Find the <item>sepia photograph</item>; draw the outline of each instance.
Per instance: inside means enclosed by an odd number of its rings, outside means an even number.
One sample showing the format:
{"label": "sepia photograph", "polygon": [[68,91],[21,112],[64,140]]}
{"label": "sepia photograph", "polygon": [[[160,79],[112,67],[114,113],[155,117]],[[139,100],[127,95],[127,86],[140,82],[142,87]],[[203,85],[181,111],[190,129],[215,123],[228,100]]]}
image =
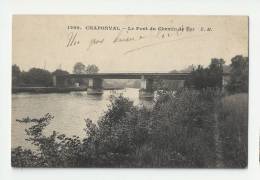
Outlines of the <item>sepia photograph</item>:
{"label": "sepia photograph", "polygon": [[248,36],[249,20],[248,16],[210,16],[180,15],[12,15],[12,69],[11,136],[11,166],[17,168],[184,168],[246,168],[248,163],[248,95],[249,71]]}

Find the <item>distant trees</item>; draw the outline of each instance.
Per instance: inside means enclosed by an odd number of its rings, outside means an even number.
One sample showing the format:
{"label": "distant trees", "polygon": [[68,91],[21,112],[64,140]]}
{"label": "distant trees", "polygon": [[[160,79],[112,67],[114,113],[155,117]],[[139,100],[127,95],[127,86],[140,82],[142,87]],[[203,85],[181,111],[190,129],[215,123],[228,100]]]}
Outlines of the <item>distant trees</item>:
{"label": "distant trees", "polygon": [[18,65],[14,64],[13,66],[12,64],[12,84],[14,87],[21,86],[38,86],[47,87],[52,85],[52,76],[50,72],[46,70],[38,68],[31,68],[28,72],[22,71],[20,69]]}
{"label": "distant trees", "polygon": [[38,68],[32,68],[27,72],[23,72],[21,78],[22,76],[22,83],[26,85],[35,86],[40,86],[45,87],[52,86],[52,76],[50,72],[46,70]]}
{"label": "distant trees", "polygon": [[[12,68],[12,86],[15,87],[45,87],[52,86],[52,84],[53,78],[52,80],[53,75],[60,76],[69,74],[69,72],[61,69],[57,69],[53,72],[51,72],[47,70],[39,68],[32,68],[28,70],[30,71],[21,71],[19,66],[13,63]],[[92,64],[85,66],[83,63],[79,62],[75,64],[73,69],[73,73],[78,74],[91,74],[96,73],[100,70],[99,69],[96,65]],[[79,82],[81,84],[88,83],[80,79],[77,79],[69,83],[74,84],[75,82]]]}
{"label": "distant trees", "polygon": [[52,71],[52,75],[60,76],[64,75],[68,75],[69,73],[69,72],[64,70],[58,69],[56,69],[53,73]]}
{"label": "distant trees", "polygon": [[89,64],[86,68],[86,72],[87,74],[91,74],[98,73],[99,69],[96,65],[92,64],[90,66]]}
{"label": "distant trees", "polygon": [[85,71],[86,67],[83,63],[79,62],[78,62],[74,65],[73,69],[73,73],[76,74],[85,74]]}
{"label": "distant trees", "polygon": [[[185,80],[168,80],[158,79],[154,79],[153,88],[155,90],[157,90],[176,91],[182,88],[183,88]],[[172,70],[168,73],[191,73],[195,68],[195,66],[194,65],[190,65],[186,68],[181,70]]]}
{"label": "distant trees", "polygon": [[249,68],[249,62],[248,57],[244,57],[240,55],[238,55],[231,59],[231,65],[230,80],[228,84],[227,85],[227,90],[231,93],[237,93],[248,92]]}
{"label": "distant trees", "polygon": [[196,89],[203,89],[209,87],[222,87],[222,81],[223,67],[228,70],[230,74],[230,78],[228,81],[226,88],[228,92],[232,94],[237,93],[247,93],[248,91],[249,62],[248,57],[245,57],[241,55],[237,55],[231,59],[231,65],[227,66],[224,66],[224,62],[225,63],[223,59],[217,59],[215,58],[211,60],[211,64],[206,68],[204,68],[200,65],[195,69],[191,72],[191,76],[185,83],[186,86],[195,88]]}
{"label": "distant trees", "polygon": [[191,75],[189,79],[185,81],[185,85],[189,87],[192,87],[199,90],[202,89],[209,87],[217,87],[221,88],[222,86],[222,77],[224,61],[223,59],[212,58],[211,63],[207,68],[203,68],[203,66],[199,65],[196,70],[195,68],[191,73]]}
{"label": "distant trees", "polygon": [[15,87],[45,87],[52,86],[52,76],[55,75],[68,75],[69,73],[69,72],[59,69],[57,69],[53,72],[52,73],[47,70],[46,70],[39,68],[32,68],[28,71],[21,71],[18,65],[14,64],[13,66],[12,64],[12,86]]}
{"label": "distant trees", "polygon": [[[82,63],[81,62],[77,62],[74,66],[73,69],[73,73],[76,74],[91,74],[98,73],[99,69],[96,65],[92,64],[91,64],[87,66],[86,66]],[[82,86],[83,85],[88,86],[89,81],[87,80],[89,79],[81,79],[79,78],[75,80],[74,83],[78,83]]]}
{"label": "distant trees", "polygon": [[18,86],[20,80],[21,72],[21,71],[18,65],[14,64],[13,66],[12,64],[12,86]]}
{"label": "distant trees", "polygon": [[81,62],[77,62],[74,66],[73,69],[73,73],[76,74],[91,74],[96,73],[100,70],[99,69],[96,65],[92,64],[91,64],[87,66],[86,66],[82,63]]}

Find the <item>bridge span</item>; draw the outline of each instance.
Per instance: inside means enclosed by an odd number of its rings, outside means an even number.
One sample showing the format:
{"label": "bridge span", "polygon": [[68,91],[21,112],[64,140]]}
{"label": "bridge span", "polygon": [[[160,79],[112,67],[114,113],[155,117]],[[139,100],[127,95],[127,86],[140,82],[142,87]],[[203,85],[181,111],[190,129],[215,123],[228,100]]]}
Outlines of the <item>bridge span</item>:
{"label": "bridge span", "polygon": [[[176,80],[185,80],[190,77],[190,73],[96,73],[92,74],[73,74],[58,76],[53,76],[53,85],[56,87],[64,87],[68,86],[68,80],[73,79],[80,79],[85,80],[83,79],[88,79],[88,84],[87,93],[93,95],[99,95],[103,94],[103,80],[106,79],[140,79],[141,81],[141,87],[139,91],[139,97],[142,98],[152,98],[154,95],[153,87],[153,83],[155,79]],[[225,74],[222,75],[225,76]]]}
{"label": "bridge span", "polygon": [[96,73],[94,74],[71,74],[63,76],[65,78],[92,78],[111,79],[143,79],[141,78],[150,79],[160,79],[179,80],[183,80],[187,78],[190,74],[191,73]]}
{"label": "bridge span", "polygon": [[71,79],[88,79],[89,83],[88,84],[87,93],[93,95],[99,95],[103,94],[103,80],[106,79],[140,79],[141,81],[141,87],[139,91],[139,97],[142,98],[152,98],[153,96],[153,81],[156,79],[177,80],[183,80],[187,79],[190,75],[190,73],[96,73],[94,74],[72,74],[60,76],[54,76],[53,79],[53,85],[57,87],[64,87],[68,85],[68,80]]}

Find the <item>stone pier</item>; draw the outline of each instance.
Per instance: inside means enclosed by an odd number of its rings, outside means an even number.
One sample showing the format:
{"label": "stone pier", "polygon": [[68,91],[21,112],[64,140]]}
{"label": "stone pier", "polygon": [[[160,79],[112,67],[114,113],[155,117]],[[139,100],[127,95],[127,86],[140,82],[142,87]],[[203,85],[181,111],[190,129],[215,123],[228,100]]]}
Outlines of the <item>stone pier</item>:
{"label": "stone pier", "polygon": [[88,89],[87,90],[87,94],[90,95],[102,95],[103,93],[103,79],[101,78],[90,78],[89,81]]}
{"label": "stone pier", "polygon": [[52,81],[53,87],[65,87],[69,85],[68,80],[68,79],[62,76],[56,76],[55,74],[52,78]]}
{"label": "stone pier", "polygon": [[52,83],[55,88],[57,85],[57,78],[55,74],[52,78]]}
{"label": "stone pier", "polygon": [[141,82],[141,89],[139,91],[139,98],[142,99],[153,99],[154,97],[153,83],[153,79],[147,79],[143,76],[142,75]]}
{"label": "stone pier", "polygon": [[227,88],[228,83],[230,80],[230,76],[228,75],[223,75],[222,78],[222,92],[225,92],[226,90],[226,86]]}

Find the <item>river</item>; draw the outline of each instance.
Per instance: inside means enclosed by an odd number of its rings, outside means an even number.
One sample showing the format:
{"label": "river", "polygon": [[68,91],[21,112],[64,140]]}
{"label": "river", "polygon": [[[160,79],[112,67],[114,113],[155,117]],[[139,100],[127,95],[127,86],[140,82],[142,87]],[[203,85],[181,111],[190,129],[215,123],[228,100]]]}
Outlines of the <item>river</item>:
{"label": "river", "polygon": [[93,122],[97,122],[100,116],[102,116],[107,109],[107,107],[110,103],[110,96],[113,95],[123,94],[123,96],[128,98],[133,101],[135,105],[140,105],[151,106],[153,102],[149,101],[143,101],[139,100],[138,89],[132,88],[125,88],[127,89],[114,91],[105,90],[103,96],[91,96],[84,92],[59,93],[43,94],[36,94],[24,93],[12,94],[12,148],[14,147],[21,146],[27,148],[31,148],[32,145],[24,139],[27,137],[24,130],[31,125],[17,122],[16,119],[21,119],[27,117],[34,118],[38,118],[42,117],[47,113],[49,113],[55,117],[46,128],[43,133],[47,135],[51,134],[53,130],[57,131],[57,132],[66,134],[67,136],[71,136],[75,135],[83,138],[85,135],[84,129],[85,125],[85,119],[90,118]]}

